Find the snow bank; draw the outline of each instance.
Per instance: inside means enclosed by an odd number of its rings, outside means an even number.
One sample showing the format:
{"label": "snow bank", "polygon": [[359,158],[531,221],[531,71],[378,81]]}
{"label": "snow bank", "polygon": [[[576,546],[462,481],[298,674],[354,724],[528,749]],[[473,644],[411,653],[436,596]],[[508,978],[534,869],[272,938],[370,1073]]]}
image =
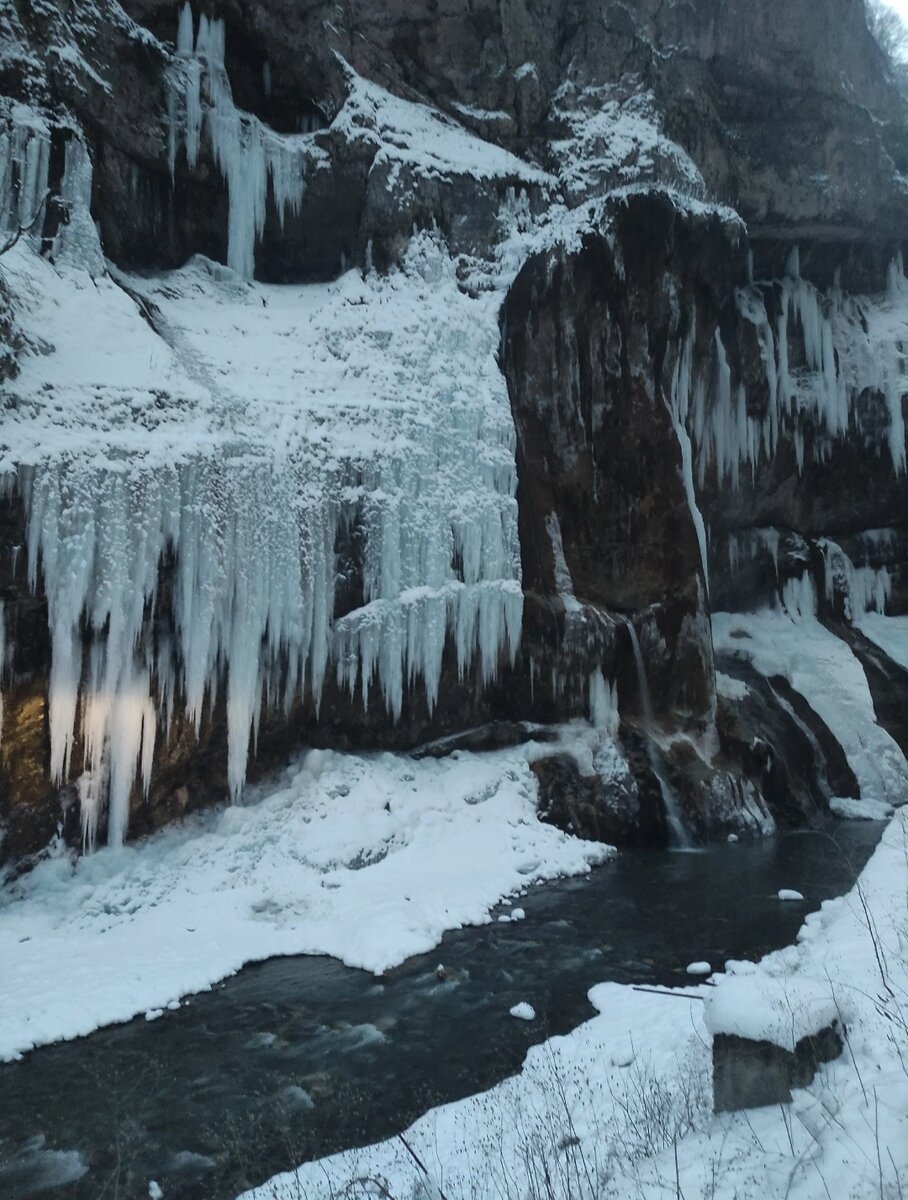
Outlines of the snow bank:
{"label": "snow bank", "polygon": [[585,872],[611,855],[610,848],[574,839],[536,820],[536,782],[524,755],[518,750],[481,755],[456,753],[446,760],[417,760],[386,754],[370,757],[312,751],[286,770],[283,780],[253,793],[255,802],[205,813],[130,847],[104,850],[73,863],[68,855],[40,863],[29,875],[0,891],[0,954],[5,982],[0,994],[0,1058],[11,1058],[37,1045],[85,1034],[101,1025],[166,1007],[187,992],[203,990],[248,962],[283,954],[330,954],[353,966],[379,973],[436,945],[445,930],[490,921],[489,910],[505,895],[519,892],[538,880]]}

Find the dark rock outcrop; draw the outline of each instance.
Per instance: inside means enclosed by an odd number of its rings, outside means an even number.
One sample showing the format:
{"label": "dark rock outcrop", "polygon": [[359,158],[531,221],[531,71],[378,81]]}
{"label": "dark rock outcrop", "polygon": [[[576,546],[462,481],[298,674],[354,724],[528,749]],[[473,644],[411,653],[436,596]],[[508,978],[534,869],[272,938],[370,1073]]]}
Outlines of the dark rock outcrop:
{"label": "dark rock outcrop", "polygon": [[809,1086],[821,1066],[838,1058],[843,1050],[843,1030],[836,1023],[800,1040],[792,1052],[767,1041],[755,1041],[734,1035],[718,1034],[713,1037],[713,1073],[714,1111],[718,1113],[791,1103],[791,1089]]}

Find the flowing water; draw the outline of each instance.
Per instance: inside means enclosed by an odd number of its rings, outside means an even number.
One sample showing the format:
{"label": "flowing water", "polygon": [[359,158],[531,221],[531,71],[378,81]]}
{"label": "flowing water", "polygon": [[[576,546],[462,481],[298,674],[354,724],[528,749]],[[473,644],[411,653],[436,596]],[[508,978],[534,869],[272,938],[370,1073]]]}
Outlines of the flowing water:
{"label": "flowing water", "polygon": [[[552,1033],[565,1032],[593,1014],[586,991],[598,981],[675,985],[687,983],[686,964],[703,958],[720,968],[728,958],[755,957],[792,941],[807,911],[849,888],[880,836],[880,824],[845,822],[753,843],[708,848],[698,855],[627,851],[589,877],[536,887],[519,901],[527,917],[450,933],[436,950],[378,978],[323,958],[283,958],[253,966],[151,1024],[142,1019],[32,1052],[23,1061],[0,1066],[0,1196],[5,1200],[146,1200],[149,1179],[161,1184],[166,1200],[227,1200],[245,1187],[307,1158],[392,1135],[429,1107],[485,1088],[518,1068],[529,1045]],[[532,1003],[540,1019],[533,1023],[513,1020],[507,1010],[521,999]],[[784,886],[802,891],[805,902],[780,904],[776,893]]]}
{"label": "flowing water", "polygon": [[638,681],[644,725],[643,736],[649,763],[660,789],[672,846],[677,849],[691,849],[692,843],[684,822],[680,803],[668,776],[660,750],[653,740],[654,723],[652,704],[645,667],[636,630],[629,619],[624,620],[630,638]]}

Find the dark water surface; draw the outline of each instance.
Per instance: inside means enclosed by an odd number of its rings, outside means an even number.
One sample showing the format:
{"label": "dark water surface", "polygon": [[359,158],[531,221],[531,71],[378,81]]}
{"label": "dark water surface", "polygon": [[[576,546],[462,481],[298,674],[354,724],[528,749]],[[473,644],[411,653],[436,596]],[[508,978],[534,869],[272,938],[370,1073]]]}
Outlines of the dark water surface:
{"label": "dark water surface", "polygon": [[[431,955],[413,959],[380,980],[325,958],[293,957],[257,964],[152,1023],[140,1019],[32,1052],[21,1062],[0,1066],[0,1199],[127,1200],[148,1196],[148,1180],[158,1180],[167,1200],[227,1200],[240,1190],[307,1158],[378,1139],[402,1129],[428,1107],[478,1091],[517,1069],[529,1045],[552,1033],[565,1032],[593,1014],[586,990],[604,980],[673,986],[688,982],[685,965],[704,958],[720,969],[728,958],[756,958],[793,940],[806,913],[849,888],[879,839],[879,823],[843,822],[815,831],[689,853],[626,852],[588,877],[535,887],[518,902],[527,919],[452,932]],[[514,1021],[507,1010],[522,999],[536,1007],[537,1022]],[[781,903],[775,894],[784,886],[804,893],[804,903]],[[445,981],[435,975],[439,962],[447,968]]]}

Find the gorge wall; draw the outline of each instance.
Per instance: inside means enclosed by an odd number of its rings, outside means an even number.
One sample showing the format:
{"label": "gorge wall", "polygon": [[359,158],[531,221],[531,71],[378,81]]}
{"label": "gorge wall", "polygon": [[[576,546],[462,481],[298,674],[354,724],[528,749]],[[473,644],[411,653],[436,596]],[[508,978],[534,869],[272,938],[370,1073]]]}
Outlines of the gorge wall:
{"label": "gorge wall", "polygon": [[[203,804],[241,795],[244,780],[301,746],[381,747],[431,752],[533,738],[543,807],[551,819],[611,840],[664,840],[668,786],[698,838],[766,832],[776,819],[803,821],[835,795],[898,803],[908,792],[908,734],[899,715],[908,672],[868,631],[867,613],[908,614],[908,495],[905,418],[908,293],[900,256],[908,228],[908,114],[857,0],[695,4],[558,2],[206,3],[16,1],[0,15],[0,216],[9,246],[0,258],[3,736],[0,752],[0,859],[38,852],[59,829],[73,844],[120,840]],[[892,769],[869,783],[821,712],[714,614],[773,608],[820,623],[865,666]]]}

